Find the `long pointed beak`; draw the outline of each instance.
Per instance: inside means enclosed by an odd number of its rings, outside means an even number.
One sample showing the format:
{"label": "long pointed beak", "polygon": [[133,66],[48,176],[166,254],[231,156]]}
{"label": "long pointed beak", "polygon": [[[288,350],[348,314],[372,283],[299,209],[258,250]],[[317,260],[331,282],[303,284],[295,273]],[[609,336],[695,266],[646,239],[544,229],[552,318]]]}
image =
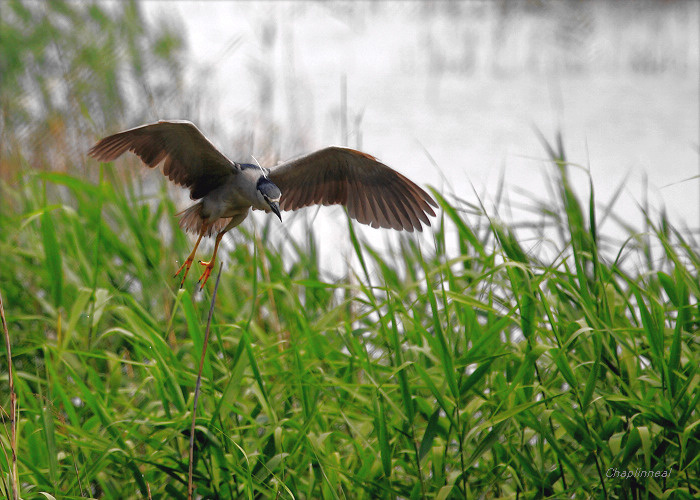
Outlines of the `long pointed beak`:
{"label": "long pointed beak", "polygon": [[269,204],[272,211],[279,218],[281,222],[282,221],[278,202],[270,201]]}

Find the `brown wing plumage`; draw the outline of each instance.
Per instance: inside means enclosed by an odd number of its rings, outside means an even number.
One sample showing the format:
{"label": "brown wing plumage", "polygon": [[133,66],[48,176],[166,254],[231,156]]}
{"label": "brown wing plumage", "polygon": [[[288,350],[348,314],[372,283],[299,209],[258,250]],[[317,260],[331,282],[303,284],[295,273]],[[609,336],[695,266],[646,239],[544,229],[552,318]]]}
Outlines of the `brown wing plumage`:
{"label": "brown wing plumage", "polygon": [[88,154],[100,161],[113,161],[126,151],[132,151],[148,166],[152,168],[164,161],[163,174],[176,184],[189,188],[192,199],[199,199],[224,182],[227,177],[236,173],[235,165],[214,147],[212,143],[189,121],[160,121],[159,122],[130,129],[102,139],[89,150]]}
{"label": "brown wing plumage", "polygon": [[289,211],[312,205],[328,205],[341,204],[346,206],[350,216],[359,222],[374,227],[392,228],[397,230],[422,231],[421,222],[430,226],[428,215],[436,216],[431,206],[438,206],[431,196],[409,179],[367,154],[351,149],[336,147],[330,147],[279,165],[270,169],[269,179],[283,191],[280,206],[282,210]]}

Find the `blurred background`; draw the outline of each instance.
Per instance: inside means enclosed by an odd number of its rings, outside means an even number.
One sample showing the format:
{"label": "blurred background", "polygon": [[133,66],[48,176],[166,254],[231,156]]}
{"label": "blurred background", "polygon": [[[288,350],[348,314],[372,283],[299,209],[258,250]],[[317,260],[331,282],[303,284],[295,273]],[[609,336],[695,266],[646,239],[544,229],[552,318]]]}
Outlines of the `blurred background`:
{"label": "blurred background", "polygon": [[[232,159],[267,165],[335,143],[363,149],[421,184],[433,186],[507,220],[527,220],[532,204],[547,202],[551,168],[534,128],[551,140],[561,130],[573,171],[580,195],[587,199],[590,173],[603,219],[602,230],[613,235],[620,225],[642,223],[638,206],[648,202],[656,211],[665,210],[679,226],[697,230],[700,223],[699,187],[699,3],[657,0],[626,2],[576,1],[410,2],[274,2],[176,1],[85,2],[8,0],[2,1],[2,157],[0,175],[9,179],[13,155],[42,168],[79,171],[94,179],[98,168],[84,153],[97,138],[156,119],[190,119]],[[346,232],[339,207],[312,214],[325,235],[334,240]],[[127,176],[155,177],[131,159],[116,166]],[[288,216],[285,221],[291,231],[304,229]]]}

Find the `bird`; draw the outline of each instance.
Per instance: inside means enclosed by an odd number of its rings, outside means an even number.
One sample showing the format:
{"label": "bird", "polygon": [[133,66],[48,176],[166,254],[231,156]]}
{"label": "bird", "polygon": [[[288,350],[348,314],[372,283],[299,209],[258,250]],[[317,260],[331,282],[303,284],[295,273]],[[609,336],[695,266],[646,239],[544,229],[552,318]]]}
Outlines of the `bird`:
{"label": "bird", "polygon": [[274,213],[282,223],[281,211],[292,211],[313,205],[345,205],[349,216],[361,223],[373,227],[410,231],[422,231],[422,223],[430,227],[429,216],[434,217],[437,204],[429,194],[406,177],[367,153],[344,147],[332,146],[268,167],[232,161],[215,147],[192,122],[185,120],[163,120],[129,129],[101,139],[88,152],[89,156],[101,162],[112,162],[128,150],[136,154],[147,167],[154,168],[163,162],[162,173],[173,183],[189,189],[191,199],[198,202],[178,213],[180,229],[198,236],[192,251],[173,277],[184,271],[180,284],[182,288],[203,236],[215,236],[215,245],[210,261],[198,261],[205,269],[198,282],[202,291],[212,271],[220,242],[226,233],[243,222],[251,209]]}

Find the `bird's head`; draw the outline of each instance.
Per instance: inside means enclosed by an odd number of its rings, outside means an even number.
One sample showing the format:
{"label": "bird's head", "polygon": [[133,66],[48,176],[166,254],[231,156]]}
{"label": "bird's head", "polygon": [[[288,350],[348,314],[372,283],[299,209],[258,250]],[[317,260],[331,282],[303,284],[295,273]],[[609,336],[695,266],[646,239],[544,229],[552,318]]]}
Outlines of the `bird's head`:
{"label": "bird's head", "polygon": [[281,190],[272,182],[268,178],[261,176],[257,182],[257,190],[258,196],[269,208],[281,221],[281,217],[279,203],[281,196]]}

